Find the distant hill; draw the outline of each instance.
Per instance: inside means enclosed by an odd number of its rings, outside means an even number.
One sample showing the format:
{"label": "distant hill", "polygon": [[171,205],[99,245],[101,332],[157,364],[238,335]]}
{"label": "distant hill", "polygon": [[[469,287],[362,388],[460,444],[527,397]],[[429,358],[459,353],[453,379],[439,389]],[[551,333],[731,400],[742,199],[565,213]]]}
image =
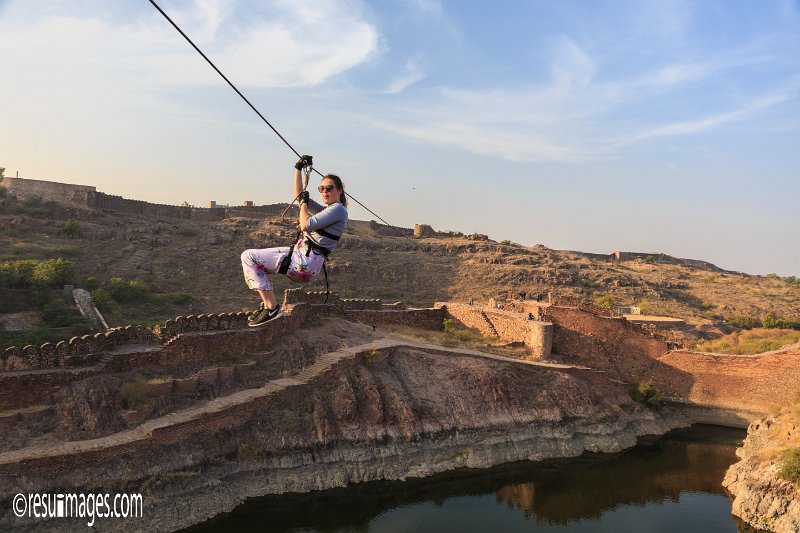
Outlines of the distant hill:
{"label": "distant hill", "polygon": [[[482,301],[512,292],[529,296],[552,291],[620,305],[637,305],[645,313],[681,317],[694,324],[743,316],[757,318],[768,313],[778,317],[800,317],[800,287],[791,280],[726,271],[701,260],[675,258],[665,254],[620,252],[604,255],[521,246],[507,241],[497,242],[480,235],[424,231],[429,237],[413,238],[414,230],[406,228],[396,231],[375,222],[353,220],[329,263],[331,289],[347,297],[375,297],[424,307],[441,300]],[[28,182],[23,195],[7,190],[0,195],[0,261],[34,258],[64,258],[74,263],[76,284],[82,286],[91,275],[102,285],[117,277],[142,280],[156,296],[187,292],[190,296],[170,305],[115,306],[110,311],[112,322],[165,318],[181,311],[185,313],[219,312],[253,307],[256,299],[241,279],[240,253],[247,248],[289,245],[295,232],[292,222],[274,218],[286,204],[248,208],[215,209],[163,206],[112,197],[91,200],[97,193],[84,187],[80,196],[64,203],[36,197]],[[292,284],[275,275],[278,292]],[[322,278],[308,289],[325,289]],[[64,231],[69,220],[74,230]]]}

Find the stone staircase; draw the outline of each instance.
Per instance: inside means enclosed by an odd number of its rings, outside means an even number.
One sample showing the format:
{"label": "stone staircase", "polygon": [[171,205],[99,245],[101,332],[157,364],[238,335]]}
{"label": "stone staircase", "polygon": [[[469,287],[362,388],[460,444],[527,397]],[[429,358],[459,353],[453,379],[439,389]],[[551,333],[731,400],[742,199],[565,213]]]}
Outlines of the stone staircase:
{"label": "stone staircase", "polygon": [[494,336],[499,337],[499,335],[496,329],[493,324],[484,311],[480,311],[480,315],[483,320],[487,325],[494,335]]}

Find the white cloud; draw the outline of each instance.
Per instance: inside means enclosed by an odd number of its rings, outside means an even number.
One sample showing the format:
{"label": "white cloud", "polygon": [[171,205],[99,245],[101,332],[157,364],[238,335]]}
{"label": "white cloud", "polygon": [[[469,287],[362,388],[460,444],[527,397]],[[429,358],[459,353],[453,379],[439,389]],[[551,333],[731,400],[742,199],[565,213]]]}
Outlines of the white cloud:
{"label": "white cloud", "polygon": [[596,70],[595,63],[588,53],[584,50],[574,41],[566,37],[562,37],[558,41],[555,47],[555,53],[552,65],[553,71],[553,79],[556,85],[573,85],[575,84],[584,85],[590,82],[594,76]]}
{"label": "white cloud", "polygon": [[[651,101],[658,98],[667,85],[702,77],[701,68],[665,67],[645,76],[626,81],[601,84],[591,82],[592,63],[578,53],[576,62],[565,70],[570,73],[565,84],[565,77],[555,74],[550,84],[525,88],[474,90],[441,89],[417,94],[413,102],[402,107],[391,119],[371,121],[380,127],[437,145],[459,147],[477,154],[492,155],[512,161],[576,163],[610,157],[624,147],[654,139],[692,135],[715,130],[733,122],[748,119],[763,111],[796,99],[800,90],[800,82],[792,79],[784,88],[745,99],[742,95],[714,106],[729,109],[698,116],[698,112],[688,107],[685,120],[667,121]],[[613,117],[632,103],[654,108],[650,115],[627,121]],[[661,77],[661,82],[647,81]]]}
{"label": "white cloud", "polygon": [[797,98],[799,89],[796,84],[783,90],[759,97],[733,110],[684,121],[673,122],[642,131],[610,143],[609,147],[620,147],[653,138],[690,135],[709,131],[728,123],[743,119],[755,113]]}
{"label": "white cloud", "polygon": [[395,94],[400,92],[424,78],[424,75],[419,65],[417,59],[409,59],[404,66],[402,70],[389,84],[384,93]]}
{"label": "white cloud", "polygon": [[[363,18],[359,4],[345,0],[314,3],[310,2],[277,0],[259,5],[257,12],[248,12],[230,0],[199,0],[165,11],[229,78],[247,85],[268,88],[318,85],[366,61],[378,51],[379,35],[377,29]],[[154,9],[135,12],[133,18],[124,24],[92,15],[90,8],[83,16],[62,13],[26,20],[25,25],[0,21],[3,37],[0,43],[0,66],[7,72],[31,73],[30,64],[43,76],[62,71],[67,57],[75,74],[87,79],[134,73],[152,83],[162,85],[182,85],[218,83],[213,72]]]}

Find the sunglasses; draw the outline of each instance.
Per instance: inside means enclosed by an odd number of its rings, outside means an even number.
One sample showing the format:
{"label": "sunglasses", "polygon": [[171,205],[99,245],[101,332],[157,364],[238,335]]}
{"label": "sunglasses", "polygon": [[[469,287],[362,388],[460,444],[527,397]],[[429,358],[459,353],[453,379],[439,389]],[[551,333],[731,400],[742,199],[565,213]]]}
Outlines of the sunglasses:
{"label": "sunglasses", "polygon": [[328,185],[324,186],[320,185],[317,190],[321,193],[326,192],[330,192],[337,187],[334,185]]}

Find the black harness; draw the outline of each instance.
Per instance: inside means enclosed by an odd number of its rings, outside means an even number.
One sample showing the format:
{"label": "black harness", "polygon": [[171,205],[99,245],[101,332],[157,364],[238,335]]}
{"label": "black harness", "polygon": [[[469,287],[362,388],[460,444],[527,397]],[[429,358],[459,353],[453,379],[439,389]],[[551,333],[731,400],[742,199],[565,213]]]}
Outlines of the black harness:
{"label": "black harness", "polygon": [[[306,256],[308,257],[313,249],[324,257],[322,268],[325,276],[326,290],[326,294],[325,303],[327,303],[329,296],[329,284],[326,263],[332,251],[320,245],[301,231],[299,231],[293,242],[287,255],[282,260],[278,272],[286,275],[291,264],[291,258],[294,251],[295,247],[301,236],[303,236],[305,244],[308,246]],[[341,236],[335,235],[323,229],[312,230],[318,234],[335,241],[340,240]]]}

